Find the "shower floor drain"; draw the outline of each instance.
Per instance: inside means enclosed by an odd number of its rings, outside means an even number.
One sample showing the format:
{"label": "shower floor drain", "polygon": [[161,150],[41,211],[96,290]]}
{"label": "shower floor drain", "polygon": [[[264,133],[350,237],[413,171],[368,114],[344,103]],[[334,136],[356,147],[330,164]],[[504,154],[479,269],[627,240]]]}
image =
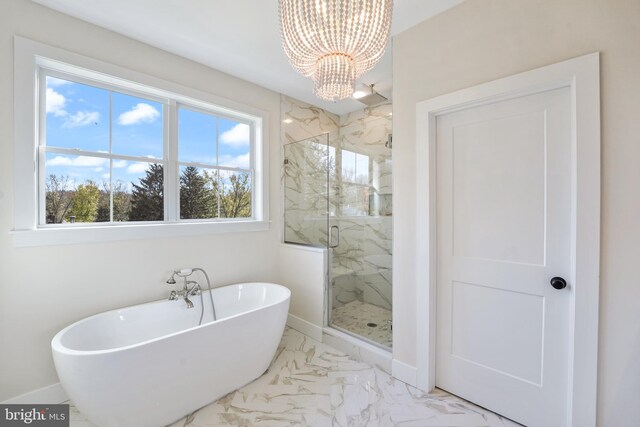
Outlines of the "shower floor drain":
{"label": "shower floor drain", "polygon": [[366,324],[368,325],[366,326],[373,328],[377,327],[378,325],[376,323],[370,322]]}

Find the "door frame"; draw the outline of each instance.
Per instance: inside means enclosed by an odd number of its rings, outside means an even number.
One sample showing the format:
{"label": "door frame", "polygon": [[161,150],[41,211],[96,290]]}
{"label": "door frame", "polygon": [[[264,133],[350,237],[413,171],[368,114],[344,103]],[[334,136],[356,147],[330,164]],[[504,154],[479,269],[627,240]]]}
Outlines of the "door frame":
{"label": "door frame", "polygon": [[596,422],[600,235],[600,109],[599,52],[590,54],[419,102],[416,106],[416,187],[419,192],[416,203],[416,265],[415,269],[417,289],[416,302],[417,323],[416,328],[416,379],[418,388],[429,391],[435,387],[436,329],[436,174],[436,118],[441,115],[469,108],[563,87],[570,87],[572,108],[571,117],[571,273],[568,284],[574,290],[571,294],[568,415],[567,426],[595,426]]}

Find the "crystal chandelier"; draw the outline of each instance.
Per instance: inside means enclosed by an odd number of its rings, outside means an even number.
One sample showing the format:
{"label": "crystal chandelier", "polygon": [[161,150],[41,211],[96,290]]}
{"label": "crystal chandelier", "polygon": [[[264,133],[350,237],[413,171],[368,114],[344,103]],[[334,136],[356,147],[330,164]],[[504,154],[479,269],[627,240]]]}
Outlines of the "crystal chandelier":
{"label": "crystal chandelier", "polygon": [[335,101],[351,96],[355,89],[355,80],[368,71],[380,60],[385,50],[392,17],[393,0],[279,0],[280,28],[284,50],[293,68],[305,76],[313,78],[315,95],[322,99]]}

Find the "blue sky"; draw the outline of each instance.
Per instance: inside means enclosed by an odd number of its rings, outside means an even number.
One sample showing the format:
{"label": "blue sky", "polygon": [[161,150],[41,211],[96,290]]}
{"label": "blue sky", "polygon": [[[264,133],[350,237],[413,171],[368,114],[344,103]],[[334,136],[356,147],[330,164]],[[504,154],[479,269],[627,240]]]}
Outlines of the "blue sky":
{"label": "blue sky", "polygon": [[[47,146],[109,153],[110,112],[109,91],[78,83],[47,77],[46,102],[46,142]],[[218,154],[218,164],[222,166],[249,168],[249,126],[244,124],[186,109],[179,109],[179,161],[191,161],[216,165],[216,135],[219,135]],[[162,122],[162,104],[150,100],[112,92],[113,105],[111,129],[113,154],[144,157],[152,161],[163,157]],[[68,175],[73,186],[90,180],[100,183],[109,181],[109,160],[93,157],[47,153],[46,174]],[[113,181],[121,180],[130,186],[130,182],[137,183],[139,178],[144,176],[148,165],[146,161],[113,160]]]}

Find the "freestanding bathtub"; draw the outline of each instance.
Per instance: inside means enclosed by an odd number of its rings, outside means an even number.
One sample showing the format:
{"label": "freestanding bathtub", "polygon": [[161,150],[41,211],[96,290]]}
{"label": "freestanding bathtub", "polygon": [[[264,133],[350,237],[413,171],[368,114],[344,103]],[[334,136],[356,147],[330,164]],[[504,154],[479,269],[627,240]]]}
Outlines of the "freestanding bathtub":
{"label": "freestanding bathtub", "polygon": [[102,313],[77,322],[60,331],[52,340],[53,358],[62,386],[78,409],[98,426],[159,426],[166,425],[250,382],[265,372],[274,356],[285,326],[291,292],[283,286],[266,283],[243,283],[213,289],[217,320],[213,322],[208,293],[203,291],[204,315],[202,325],[198,326],[201,310],[201,299],[197,296],[190,297],[195,306],[189,310],[183,300],[154,302]]}

